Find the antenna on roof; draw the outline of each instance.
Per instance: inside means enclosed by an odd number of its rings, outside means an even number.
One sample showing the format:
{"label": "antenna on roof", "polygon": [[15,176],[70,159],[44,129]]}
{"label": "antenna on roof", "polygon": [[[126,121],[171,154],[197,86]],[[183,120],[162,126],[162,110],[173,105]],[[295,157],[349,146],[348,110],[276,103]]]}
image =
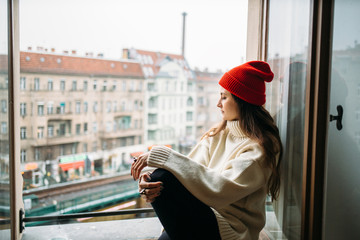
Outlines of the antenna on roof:
{"label": "antenna on roof", "polygon": [[182,56],[185,57],[184,52],[185,54],[185,21],[187,13],[185,12],[182,13],[183,17],[183,26],[182,41]]}

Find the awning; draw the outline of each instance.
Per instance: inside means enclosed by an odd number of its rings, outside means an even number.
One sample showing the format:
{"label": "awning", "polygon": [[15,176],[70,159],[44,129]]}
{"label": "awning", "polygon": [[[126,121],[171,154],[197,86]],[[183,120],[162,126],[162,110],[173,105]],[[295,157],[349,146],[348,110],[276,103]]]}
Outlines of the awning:
{"label": "awning", "polygon": [[59,164],[59,168],[60,166],[62,170],[65,171],[69,170],[70,169],[78,169],[80,167],[84,167],[85,163],[84,165],[84,161],[77,161],[79,162],[75,162],[65,163]]}
{"label": "awning", "polygon": [[79,155],[74,155],[64,156],[58,159],[59,163],[58,167],[59,166],[64,171],[66,171],[70,169],[76,169],[80,167],[84,167],[85,163],[84,161],[87,157],[87,155],[85,154],[77,154]]}
{"label": "awning", "polygon": [[25,170],[33,170],[38,168],[38,164],[34,162],[32,163],[27,163],[25,166]]}

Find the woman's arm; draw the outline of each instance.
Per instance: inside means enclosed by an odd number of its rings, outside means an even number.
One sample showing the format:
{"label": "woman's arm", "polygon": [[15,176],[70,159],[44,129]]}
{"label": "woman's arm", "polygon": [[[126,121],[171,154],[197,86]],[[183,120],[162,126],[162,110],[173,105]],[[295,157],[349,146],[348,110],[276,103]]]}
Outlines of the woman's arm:
{"label": "woman's arm", "polygon": [[[255,146],[235,158],[228,161],[225,169],[220,172],[216,170],[207,167],[173,150],[163,146],[155,146],[151,151],[146,164],[152,167],[163,168],[173,173],[178,179],[193,195],[206,204],[211,207],[220,208],[237,201],[245,197],[254,192],[266,184],[266,178],[264,174],[264,169],[260,166],[260,162],[264,156],[260,148]],[[205,148],[195,154],[208,154]]]}

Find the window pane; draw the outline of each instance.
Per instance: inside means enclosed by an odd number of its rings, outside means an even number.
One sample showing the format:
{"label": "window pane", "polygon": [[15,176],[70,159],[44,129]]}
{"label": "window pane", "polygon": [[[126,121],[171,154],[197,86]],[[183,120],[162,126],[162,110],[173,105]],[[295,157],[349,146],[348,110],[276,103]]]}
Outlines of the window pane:
{"label": "window pane", "polygon": [[[308,55],[310,19],[310,1],[297,0],[285,1],[276,0],[270,2],[267,59],[273,69],[275,76],[273,82],[268,85],[267,93],[267,102],[266,106],[274,118],[279,128],[284,150],[282,165],[282,173],[280,199],[284,201],[275,202],[274,206],[276,217],[271,207],[268,213],[268,219],[273,217],[275,224],[271,225],[268,223],[268,230],[273,234],[275,238],[300,239],[301,226],[302,186],[302,173],[304,130],[305,102],[306,82],[306,73],[309,56]],[[281,228],[277,230],[276,216]]]}
{"label": "window pane", "polygon": [[[140,201],[136,183],[131,178],[129,170],[133,157],[149,150],[152,145],[166,145],[186,155],[208,129],[220,121],[221,115],[216,106],[219,95],[219,87],[217,83],[224,71],[244,62],[246,23],[247,1],[230,1],[225,4],[220,0],[208,2],[160,1],[141,1],[141,8],[132,2],[112,1],[59,1],[34,0],[31,4],[27,1],[20,1],[21,63],[20,68],[22,81],[20,105],[21,113],[20,124],[22,128],[21,155],[24,183],[23,200],[31,204],[26,205],[26,216],[68,213],[75,211],[92,211],[115,206],[122,208],[125,201],[131,208],[147,206],[145,202]],[[184,7],[195,11],[189,14],[195,21],[188,26],[204,29],[191,32],[192,39],[200,40],[194,50],[185,50],[185,58],[180,51],[179,37],[182,33],[182,11]],[[80,192],[75,186],[91,180],[100,182],[104,179],[121,178],[126,180]],[[219,13],[219,7],[232,12],[221,18],[213,18]],[[62,196],[56,195],[56,188],[67,185],[67,192]],[[220,38],[211,42],[208,40],[232,31],[231,38]],[[130,12],[129,20],[137,16],[139,21],[124,21],[120,17]],[[133,38],[126,44],[121,41],[140,32],[142,37]],[[129,194],[112,202],[106,200],[121,194]],[[45,189],[49,193],[46,197],[40,194],[40,189]],[[155,40],[143,36],[164,36]],[[205,3],[210,12],[202,11]],[[85,202],[89,208],[79,209]],[[199,50],[199,57],[191,56]],[[169,26],[164,19],[171,19]],[[126,49],[125,45],[137,47]],[[45,46],[30,46],[41,43]],[[213,58],[215,63],[206,62]],[[197,93],[198,85],[202,92]],[[93,16],[99,16],[95,22]],[[168,34],[163,34],[172,28]],[[196,103],[201,98],[201,104]]]}

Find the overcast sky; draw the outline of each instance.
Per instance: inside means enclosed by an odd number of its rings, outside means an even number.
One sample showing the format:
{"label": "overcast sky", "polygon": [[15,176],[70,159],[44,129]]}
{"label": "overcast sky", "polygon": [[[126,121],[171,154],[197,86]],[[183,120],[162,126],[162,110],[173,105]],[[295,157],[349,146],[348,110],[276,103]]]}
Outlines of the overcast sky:
{"label": "overcast sky", "polygon": [[182,36],[183,12],[187,12],[185,40],[185,55],[191,67],[208,68],[212,71],[219,69],[227,70],[244,62],[246,49],[247,0],[111,0],[20,0],[20,50],[26,50],[30,45],[34,50],[38,45],[48,49],[55,48],[57,53],[61,53],[65,50],[77,50],[79,55],[84,56],[86,52],[103,53],[105,58],[120,59],[123,48],[134,48],[146,50],[181,54]]}

